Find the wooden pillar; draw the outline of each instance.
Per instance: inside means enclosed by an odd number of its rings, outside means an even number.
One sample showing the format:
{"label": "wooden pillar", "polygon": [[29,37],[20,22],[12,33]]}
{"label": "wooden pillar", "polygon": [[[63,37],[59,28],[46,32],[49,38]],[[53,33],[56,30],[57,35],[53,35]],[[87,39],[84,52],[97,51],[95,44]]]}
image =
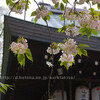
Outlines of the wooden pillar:
{"label": "wooden pillar", "polygon": [[64,81],[62,79],[62,100],[64,100]]}
{"label": "wooden pillar", "polygon": [[69,80],[69,100],[72,100],[72,80]]}
{"label": "wooden pillar", "polygon": [[91,100],[92,98],[91,97],[91,93],[92,83],[88,83],[89,91],[89,99]]}

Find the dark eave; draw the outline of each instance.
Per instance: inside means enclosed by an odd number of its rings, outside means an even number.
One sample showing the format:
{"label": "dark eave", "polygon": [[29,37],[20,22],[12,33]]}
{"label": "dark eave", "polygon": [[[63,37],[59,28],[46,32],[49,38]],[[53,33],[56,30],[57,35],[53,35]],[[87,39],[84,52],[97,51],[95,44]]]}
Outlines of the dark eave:
{"label": "dark eave", "polygon": [[[3,57],[2,72],[2,76],[16,76],[16,74],[20,76],[34,76],[32,77],[39,76],[49,76],[51,68],[46,65],[46,60],[44,59],[44,55],[47,54],[46,51],[47,48],[51,42],[63,42],[63,38],[64,39],[67,37],[63,34],[59,33],[57,33],[57,29],[49,27],[50,31],[50,34],[48,31],[48,27],[37,24],[35,24],[31,22],[24,21],[19,19],[7,16],[5,16],[4,25],[4,40]],[[81,78],[81,81],[84,77],[84,80],[88,81],[88,78],[91,78],[91,75],[93,79],[99,79],[100,75],[100,68],[99,70],[100,60],[100,38],[95,37],[91,37],[88,42],[88,40],[86,36],[83,37],[77,36],[75,39],[79,45],[79,43],[87,44],[90,46],[88,55],[91,57],[84,58],[86,57],[82,57],[82,62],[80,63],[78,63],[77,56],[76,60],[76,64],[71,67],[70,68],[68,72],[66,71],[64,67],[62,67],[63,69],[64,74],[63,75],[71,76],[75,76],[76,77],[76,81],[78,80],[77,78]],[[2,83],[15,84],[15,86],[16,86],[13,93],[14,95],[12,100],[41,100],[41,98],[47,90],[48,80],[28,80],[12,79],[8,80],[6,79],[2,79]],[[28,39],[28,45],[32,53],[34,61],[34,62],[32,65],[26,58],[26,66],[25,70],[20,69],[18,70],[17,70],[19,65],[14,54],[11,51],[10,53],[9,47],[12,41],[15,41],[18,36],[22,36]],[[53,75],[58,75],[56,69],[60,67],[57,59],[57,62],[56,59],[60,57],[59,56],[58,54],[55,58],[54,71]],[[8,99],[12,93],[12,91],[8,93],[8,94],[0,96],[0,100],[8,100]],[[94,61],[98,61],[99,63],[98,67],[94,65]],[[97,76],[94,76],[92,75],[93,71],[97,72]],[[80,70],[84,71],[83,72],[83,74],[81,75],[77,72]],[[60,83],[56,80],[55,86],[57,85],[56,83]]]}
{"label": "dark eave", "polygon": [[[49,27],[50,31],[50,32],[49,34],[48,29],[46,26],[38,25],[40,24],[35,24],[31,22],[21,20],[16,18],[5,16],[5,24],[7,24],[11,33],[10,34],[14,36],[25,36],[23,37],[28,38],[34,40],[48,43],[53,42],[63,42],[63,41],[66,37],[65,35],[57,32],[57,29]],[[87,49],[91,50],[100,51],[100,38],[98,37],[93,37],[93,36],[88,40],[86,36],[80,37],[82,36],[76,36],[74,39],[76,40],[78,44],[86,44],[90,46],[91,47]]]}

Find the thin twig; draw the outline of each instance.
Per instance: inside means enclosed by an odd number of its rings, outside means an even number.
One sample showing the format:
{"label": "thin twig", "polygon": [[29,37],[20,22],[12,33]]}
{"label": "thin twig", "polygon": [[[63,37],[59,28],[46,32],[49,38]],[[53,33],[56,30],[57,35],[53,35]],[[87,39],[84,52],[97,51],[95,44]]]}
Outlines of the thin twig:
{"label": "thin twig", "polygon": [[66,8],[67,4],[66,2],[64,13],[64,33],[66,31],[65,28],[66,21],[65,20]]}
{"label": "thin twig", "polygon": [[26,18],[26,13],[28,4],[28,0],[26,2],[24,14],[24,21]]}
{"label": "thin twig", "polygon": [[[53,74],[54,62],[54,58],[52,44],[51,46],[52,54],[51,58],[52,56],[52,61],[53,67],[52,65],[51,71],[49,76],[48,87],[48,98],[50,98],[51,93],[50,93],[51,91],[50,87],[52,74]],[[52,42],[52,36],[51,38],[50,28],[49,28],[47,20],[44,21],[46,22],[49,33],[50,37],[50,42]]]}
{"label": "thin twig", "polygon": [[37,5],[40,11],[41,11],[41,7],[40,9],[39,5],[36,0],[34,0],[34,1]]}
{"label": "thin twig", "polygon": [[[67,1],[72,7],[73,8],[75,7],[67,0]],[[80,17],[81,17],[81,16],[77,10],[74,12],[77,12]],[[74,1],[77,2],[77,1],[78,0]]]}
{"label": "thin twig", "polygon": [[[52,61],[53,67],[52,65],[51,71],[49,76],[48,87],[48,98],[50,98],[51,92],[50,94],[51,90],[50,86],[51,82],[51,78],[53,73],[54,63],[54,59],[53,50],[52,46],[53,47],[51,44],[51,50],[52,54],[51,58],[52,56]],[[48,24],[47,20],[45,20],[48,30],[50,37],[50,41],[52,44],[52,39],[50,29],[48,25]]]}
{"label": "thin twig", "polygon": [[[50,98],[50,97],[51,93],[50,95],[51,89],[50,88],[51,80],[52,79],[50,79],[53,73],[54,63],[54,58],[52,45],[51,44],[52,53],[52,57],[51,55],[52,59],[52,63],[53,65],[49,76],[48,87],[48,98]],[[50,37],[50,41],[52,44],[52,39],[50,29],[48,25],[47,19],[46,21],[44,17],[44,20],[46,23]],[[40,9],[39,5],[36,0],[34,0],[38,7],[41,12],[41,7]]]}
{"label": "thin twig", "polygon": [[[18,4],[20,0],[18,0],[13,6],[8,14],[9,17],[14,7]],[[2,35],[4,31],[4,26],[1,32],[0,36],[2,36]],[[4,23],[3,22],[3,24],[4,24]]]}
{"label": "thin twig", "polygon": [[94,17],[94,15],[92,7],[90,1],[89,3],[92,14],[93,19]]}
{"label": "thin twig", "polygon": [[[28,0],[26,0],[26,2],[24,14],[24,21],[26,20],[26,13],[28,4]],[[23,37],[23,34],[25,30],[26,22],[24,22],[23,27],[22,30],[24,31],[21,33],[21,37]]]}
{"label": "thin twig", "polygon": [[[76,0],[74,2],[74,14],[75,16],[76,8]],[[74,21],[74,28],[75,26],[75,19]]]}
{"label": "thin twig", "polygon": [[10,11],[8,15],[9,17],[10,15],[10,14],[15,6],[19,3],[20,0],[18,0],[13,6]]}

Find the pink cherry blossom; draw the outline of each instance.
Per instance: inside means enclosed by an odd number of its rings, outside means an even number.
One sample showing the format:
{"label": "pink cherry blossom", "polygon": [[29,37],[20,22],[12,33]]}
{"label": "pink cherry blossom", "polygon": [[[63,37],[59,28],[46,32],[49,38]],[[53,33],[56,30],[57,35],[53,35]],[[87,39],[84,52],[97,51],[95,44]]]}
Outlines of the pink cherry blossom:
{"label": "pink cherry blossom", "polygon": [[50,67],[53,67],[53,64],[51,62],[47,61],[46,60],[46,64]]}
{"label": "pink cherry blossom", "polygon": [[19,54],[24,54],[25,53],[25,49],[20,49],[19,52]]}
{"label": "pink cherry blossom", "polygon": [[38,7],[36,10],[36,18],[39,19],[40,17],[44,18],[49,14],[49,10],[43,9],[41,7],[41,11]]}
{"label": "pink cherry blossom", "polygon": [[20,38],[23,39],[19,42],[18,43],[14,42],[11,43],[11,52],[12,50],[14,54],[15,53],[18,54],[16,53],[23,54],[24,54],[26,49],[28,48],[28,44],[26,39]]}
{"label": "pink cherry blossom", "polygon": [[80,1],[75,3],[79,4],[83,4],[87,1],[85,0],[78,0]]}
{"label": "pink cherry blossom", "polygon": [[24,44],[24,49],[27,49],[28,47],[28,43],[24,43],[23,46]]}
{"label": "pink cherry blossom", "polygon": [[74,10],[73,9],[69,9],[67,6],[66,9],[63,15],[64,17],[71,21],[75,20],[76,17],[75,16],[73,13],[74,13]]}
{"label": "pink cherry blossom", "polygon": [[47,53],[51,54],[55,54],[54,55],[59,53],[60,49],[59,48],[55,49],[53,49],[50,47],[48,47],[47,52]]}
{"label": "pink cherry blossom", "polygon": [[75,41],[72,39],[67,39],[69,40],[64,43],[66,44],[61,44],[59,43],[58,45],[60,49],[61,47],[61,50],[67,54],[75,54],[75,56],[78,52],[77,48],[76,41]]}
{"label": "pink cherry blossom", "polygon": [[92,0],[93,3],[100,3],[100,0]]}
{"label": "pink cherry blossom", "polygon": [[55,4],[57,4],[58,1],[59,3],[59,0],[53,0],[51,1]]}
{"label": "pink cherry blossom", "polygon": [[71,63],[67,63],[67,67],[70,67],[71,65]]}
{"label": "pink cherry blossom", "polygon": [[17,53],[18,47],[17,43],[13,42],[11,44],[11,50],[14,52],[12,53]]}
{"label": "pink cherry blossom", "polygon": [[[21,8],[20,9],[13,8],[13,6],[9,6],[10,9],[12,9],[12,12],[19,13],[19,14],[22,14],[22,12],[25,9],[25,3],[22,3],[22,1],[19,2],[18,4],[15,5],[18,7],[18,6],[21,6]],[[13,8],[13,9],[12,8]]]}
{"label": "pink cherry blossom", "polygon": [[69,64],[73,62],[74,60],[74,56],[71,54],[72,55],[63,53],[60,57],[60,61],[63,62],[68,62]]}
{"label": "pink cherry blossom", "polygon": [[28,41],[25,39],[23,39],[22,42],[25,43]]}
{"label": "pink cherry blossom", "polygon": [[98,16],[94,16],[93,18],[93,15],[90,15],[90,11],[86,10],[88,11],[83,11],[79,14],[81,15],[77,17],[79,18],[77,18],[78,20],[79,25],[80,23],[80,28],[82,28],[85,24],[87,28],[96,29],[96,31],[99,31],[100,29],[100,21]]}
{"label": "pink cherry blossom", "polygon": [[78,32],[78,28],[77,30],[75,26],[70,26],[72,27],[69,26],[66,30],[65,32],[67,36],[73,36],[74,37],[80,34],[80,32]]}

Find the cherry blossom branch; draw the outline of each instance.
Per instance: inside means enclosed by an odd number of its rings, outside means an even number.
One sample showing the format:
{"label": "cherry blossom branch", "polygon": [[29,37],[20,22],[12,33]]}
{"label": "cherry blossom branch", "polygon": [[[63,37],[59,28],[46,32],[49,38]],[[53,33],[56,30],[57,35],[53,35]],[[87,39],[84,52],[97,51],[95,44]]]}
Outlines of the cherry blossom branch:
{"label": "cherry blossom branch", "polygon": [[[10,11],[8,15],[9,17],[14,7],[18,4],[20,0],[18,0],[13,6]],[[4,30],[4,26],[0,34],[1,37],[2,35]]]}
{"label": "cherry blossom branch", "polygon": [[[48,96],[50,99],[50,90],[51,92],[50,87],[51,79],[50,79],[53,73],[54,63],[54,57],[53,52],[53,48],[52,47],[54,46],[51,46],[52,57],[51,55],[52,59],[52,66],[49,78],[48,85]],[[49,33],[50,37],[50,41],[52,42],[52,40],[50,32],[50,28],[48,27],[48,23],[45,19],[45,23],[46,22]]]}
{"label": "cherry blossom branch", "polygon": [[[54,64],[54,60],[53,49],[53,45],[51,45],[51,49],[52,55],[51,56],[52,62],[52,66],[51,71],[49,76],[48,87],[48,98],[50,98],[50,97],[51,93],[50,95],[51,90],[50,87],[51,79],[50,79],[53,73]],[[44,19],[46,23],[50,37],[50,42],[52,42],[52,39],[50,29],[48,25],[48,24],[47,20]]]}
{"label": "cherry blossom branch", "polygon": [[73,8],[73,5],[67,0],[67,1]]}
{"label": "cherry blossom branch", "polygon": [[[72,7],[73,9],[73,5],[67,0],[67,1]],[[77,12],[80,17],[81,17],[81,16],[78,11],[74,11]],[[77,1],[78,0],[74,1],[77,2]]]}
{"label": "cherry blossom branch", "polygon": [[66,3],[64,13],[64,33],[65,31],[65,15],[66,11],[67,1]]}
{"label": "cherry blossom branch", "polygon": [[17,4],[18,4],[20,0],[18,0],[13,6],[10,11],[8,15],[9,16],[12,11]]}
{"label": "cherry blossom branch", "polygon": [[[26,19],[26,13],[28,2],[29,0],[26,1],[26,2],[24,14],[24,22]],[[26,22],[23,26],[23,33],[21,34],[23,38],[23,36],[24,31],[26,24]]]}
{"label": "cherry blossom branch", "polygon": [[[51,79],[50,79],[53,73],[54,61],[53,48],[52,49],[53,46],[51,44],[51,48],[52,56],[51,55],[52,62],[52,66],[51,71],[49,76],[48,87],[48,97],[49,99],[51,94],[49,93],[51,92],[50,87]],[[46,19],[44,17],[43,19],[46,23],[50,37],[50,41],[52,44],[52,41],[50,29],[48,25],[48,23]],[[37,4],[37,5],[40,11],[41,11],[41,7],[40,9],[39,5],[36,0],[33,1]]]}
{"label": "cherry blossom branch", "polygon": [[40,9],[39,5],[36,0],[34,0],[34,1],[37,5],[40,11],[41,11],[41,7]]}
{"label": "cherry blossom branch", "polygon": [[[78,0],[75,0],[74,3],[74,14],[75,16],[76,8],[76,1]],[[75,23],[75,19],[74,22],[74,28],[76,26]]]}
{"label": "cherry blossom branch", "polygon": [[94,15],[92,7],[90,1],[89,2],[90,7],[92,14],[93,19],[94,17]]}
{"label": "cherry blossom branch", "polygon": [[26,18],[26,13],[28,2],[28,0],[26,2],[24,14],[24,21]]}

